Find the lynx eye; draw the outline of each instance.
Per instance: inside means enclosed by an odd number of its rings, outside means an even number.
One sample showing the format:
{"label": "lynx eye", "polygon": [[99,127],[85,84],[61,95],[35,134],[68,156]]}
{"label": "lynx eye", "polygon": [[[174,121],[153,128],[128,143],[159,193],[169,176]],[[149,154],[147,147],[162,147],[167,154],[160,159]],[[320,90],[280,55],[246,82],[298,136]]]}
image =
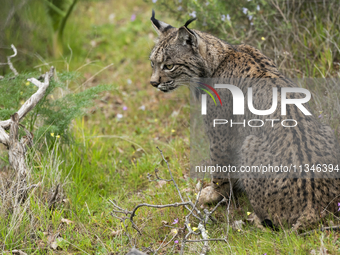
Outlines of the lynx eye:
{"label": "lynx eye", "polygon": [[167,70],[171,70],[174,66],[175,65],[166,65],[164,66]]}

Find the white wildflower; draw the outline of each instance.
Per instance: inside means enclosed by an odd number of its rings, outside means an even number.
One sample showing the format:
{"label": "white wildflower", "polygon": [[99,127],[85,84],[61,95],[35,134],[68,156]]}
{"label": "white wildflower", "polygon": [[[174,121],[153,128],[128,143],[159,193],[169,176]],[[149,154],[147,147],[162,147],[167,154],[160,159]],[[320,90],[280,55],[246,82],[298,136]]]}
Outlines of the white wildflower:
{"label": "white wildflower", "polygon": [[196,18],[196,11],[191,12],[193,13],[189,13],[189,17],[190,16],[194,18]]}

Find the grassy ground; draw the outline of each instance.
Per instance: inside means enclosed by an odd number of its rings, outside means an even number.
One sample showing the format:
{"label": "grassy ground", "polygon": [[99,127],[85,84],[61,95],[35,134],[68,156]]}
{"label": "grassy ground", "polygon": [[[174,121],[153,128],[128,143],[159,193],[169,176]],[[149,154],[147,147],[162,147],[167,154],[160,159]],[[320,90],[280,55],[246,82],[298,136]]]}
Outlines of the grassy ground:
{"label": "grassy ground", "polygon": [[[130,210],[139,203],[163,204],[177,202],[179,198],[173,185],[160,182],[149,182],[146,176],[157,168],[160,175],[168,180],[169,176],[166,166],[162,161],[157,146],[162,149],[170,164],[172,172],[181,190],[185,191],[194,199],[196,182],[188,177],[190,149],[189,138],[189,89],[182,88],[171,94],[162,94],[149,85],[151,69],[148,57],[156,35],[151,26],[150,19],[152,4],[139,0],[123,2],[111,1],[101,2],[79,3],[65,31],[65,39],[69,44],[72,54],[66,52],[63,61],[49,63],[57,66],[57,70],[65,69],[82,72],[85,78],[78,83],[73,83],[69,86],[76,90],[104,83],[112,84],[113,91],[103,94],[86,116],[75,121],[73,127],[74,143],[68,146],[59,145],[58,137],[50,154],[35,156],[31,183],[41,181],[42,185],[31,196],[29,202],[18,218],[10,217],[6,220],[0,221],[0,242],[3,250],[20,249],[30,254],[124,254],[134,245],[138,248],[149,247],[157,249],[165,237],[170,240],[170,228],[165,226],[162,221],[172,223],[177,217],[180,221],[172,227],[182,227],[187,212],[182,208],[160,209],[139,209],[135,222],[144,233],[140,236],[129,226],[130,241],[125,234],[121,222],[110,215],[113,208],[108,199],[114,199],[122,207]],[[326,247],[328,254],[339,254],[338,233],[331,231],[315,232],[305,237],[298,236],[288,230],[281,230],[277,232],[261,231],[250,225],[246,225],[242,231],[236,231],[228,226],[226,218],[226,207],[221,207],[217,212],[218,224],[212,224],[207,227],[211,238],[219,238],[228,234],[228,243],[211,243],[211,254],[310,254],[313,249],[317,254]],[[51,213],[47,209],[47,200],[43,193],[51,193],[57,182],[62,184],[60,202]],[[240,201],[242,206],[232,211],[229,216],[231,220],[245,220],[251,209],[245,198]],[[187,244],[186,254],[197,254],[202,244]],[[172,242],[161,254],[172,254],[178,251],[179,245]],[[321,102],[313,108],[321,108]],[[162,15],[167,20],[171,22],[170,18]],[[334,106],[328,104],[330,111]],[[171,24],[178,25],[175,20]]]}

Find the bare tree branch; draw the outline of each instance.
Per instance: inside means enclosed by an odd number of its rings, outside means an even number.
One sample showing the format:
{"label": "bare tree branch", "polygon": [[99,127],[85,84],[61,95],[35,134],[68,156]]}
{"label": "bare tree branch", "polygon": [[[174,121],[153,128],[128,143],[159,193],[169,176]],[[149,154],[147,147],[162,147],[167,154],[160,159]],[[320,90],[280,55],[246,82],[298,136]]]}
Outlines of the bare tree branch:
{"label": "bare tree branch", "polygon": [[26,149],[18,140],[19,116],[16,112],[15,114],[11,116],[12,124],[10,130],[9,148],[9,161],[11,165],[19,174],[24,175],[26,174],[27,170],[27,168],[25,160],[25,155]]}
{"label": "bare tree branch", "polygon": [[[29,111],[33,109],[36,105],[44,96],[47,88],[48,88],[50,80],[54,73],[54,67],[51,67],[50,71],[45,75],[45,79],[43,83],[34,78],[31,78],[27,80],[33,83],[33,84],[39,88],[37,92],[30,97],[21,107],[17,113],[18,113],[19,118],[19,122]],[[6,130],[10,128],[12,122],[13,121],[11,119],[4,121],[0,121],[0,127],[1,127]],[[2,143],[6,145],[5,140],[5,139],[0,139],[1,144]],[[1,130],[0,132],[0,138],[1,138]]]}
{"label": "bare tree branch", "polygon": [[1,126],[0,124],[0,143],[2,143],[7,146],[8,146],[9,142],[9,136],[6,132]]}
{"label": "bare tree branch", "polygon": [[15,76],[18,76],[19,75],[17,71],[14,67],[10,59],[16,56],[17,54],[17,50],[13,44],[11,44],[11,48],[13,49],[14,54],[7,57],[7,63],[10,69],[11,69]]}
{"label": "bare tree branch", "polygon": [[0,65],[8,65],[10,69],[11,69],[14,74],[14,77],[19,75],[19,74],[15,68],[14,67],[11,61],[11,58],[15,57],[17,54],[17,50],[13,44],[12,43],[11,47],[13,50],[14,54],[7,57],[7,63],[0,63]]}
{"label": "bare tree branch", "polygon": [[[158,205],[142,203],[135,206],[132,211],[125,209],[117,205],[117,203],[110,200],[108,201],[116,208],[112,210],[111,215],[118,219],[122,222],[129,240],[131,241],[130,235],[127,230],[128,225],[126,223],[127,218],[135,230],[141,235],[142,231],[139,229],[134,221],[134,218],[138,209],[142,207],[159,208],[174,207],[183,206],[189,211],[185,218],[184,227],[180,228],[175,228],[181,232],[176,232],[174,236],[167,242],[165,241],[169,235],[166,236],[160,245],[156,250],[151,250],[155,255],[159,250],[164,248],[172,242],[179,234],[183,234],[183,236],[180,248],[180,255],[184,254],[186,243],[197,242],[203,242],[203,247],[200,253],[202,255],[206,255],[209,250],[209,241],[222,241],[228,243],[227,238],[216,238],[210,239],[207,233],[206,226],[210,218],[213,222],[217,222],[217,220],[211,216],[221,204],[226,202],[228,200],[224,198],[214,207],[212,211],[205,209],[203,210],[204,214],[203,214],[196,208],[202,189],[202,185],[196,199],[195,203],[191,201],[188,196],[188,201],[185,201],[171,172],[170,167],[161,150],[157,147],[160,152],[163,159],[167,163],[168,172],[170,173],[171,179],[165,181],[172,181],[179,195],[181,202],[173,203],[172,204]],[[192,216],[199,220],[198,227],[196,228],[192,228],[190,222],[190,216]],[[202,237],[201,239],[191,240],[189,236],[198,236],[201,235]],[[156,180],[165,180],[158,176],[157,172],[155,170]],[[128,217],[118,217],[115,213],[124,214]],[[148,174],[147,178],[151,181],[151,175]],[[229,205],[231,199],[229,197]]]}
{"label": "bare tree branch", "polygon": [[[13,167],[17,177],[15,180],[12,191],[6,191],[6,189],[1,190],[2,196],[13,196],[15,202],[12,207],[16,207],[20,204],[24,203],[27,197],[28,192],[38,185],[32,185],[27,188],[27,180],[30,174],[29,169],[26,163],[26,155],[27,149],[33,145],[33,134],[28,131],[23,125],[19,124],[20,120],[31,110],[35,107],[38,102],[43,98],[49,85],[49,81],[53,74],[54,68],[52,67],[50,71],[46,74],[44,84],[33,78],[27,79],[39,88],[37,92],[30,97],[19,110],[19,111],[13,114],[9,120],[0,122],[0,142],[7,146],[8,150],[9,160],[10,165]],[[19,142],[19,126],[21,126],[27,135],[23,136]],[[8,58],[12,57],[16,55],[16,48],[13,46],[15,54]],[[4,129],[10,129],[9,134]],[[57,187],[55,197],[57,194],[59,185]]]}
{"label": "bare tree branch", "polygon": [[26,255],[28,254],[20,250],[13,250],[10,252],[14,255]]}

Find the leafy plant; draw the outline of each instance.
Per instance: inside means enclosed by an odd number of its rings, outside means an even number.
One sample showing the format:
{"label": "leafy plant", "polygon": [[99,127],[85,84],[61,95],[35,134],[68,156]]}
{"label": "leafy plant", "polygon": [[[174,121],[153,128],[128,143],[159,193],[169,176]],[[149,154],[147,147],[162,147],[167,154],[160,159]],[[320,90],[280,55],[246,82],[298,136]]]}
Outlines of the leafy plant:
{"label": "leafy plant", "polygon": [[[92,105],[92,100],[97,97],[100,92],[110,89],[108,85],[101,85],[84,90],[73,94],[67,87],[68,83],[79,78],[79,73],[73,72],[63,72],[58,74],[57,79],[51,81],[44,97],[36,106],[23,120],[21,124],[25,125],[29,130],[34,132],[35,138],[39,140],[43,135],[50,139],[56,139],[52,137],[59,137],[63,136],[64,141],[69,140],[69,126],[74,119],[83,115],[86,109]],[[35,93],[37,89],[34,85],[27,81],[27,78],[33,77],[37,77],[38,73],[25,73],[20,75],[13,79],[8,79],[10,75],[0,81],[0,119],[3,120],[9,119],[11,115],[18,111],[21,106],[31,95]]]}
{"label": "leafy plant", "polygon": [[69,17],[73,10],[78,0],[44,0],[48,10],[48,14],[51,19],[52,23],[53,31],[53,53],[54,57],[57,57],[58,55],[63,53],[63,32]]}

